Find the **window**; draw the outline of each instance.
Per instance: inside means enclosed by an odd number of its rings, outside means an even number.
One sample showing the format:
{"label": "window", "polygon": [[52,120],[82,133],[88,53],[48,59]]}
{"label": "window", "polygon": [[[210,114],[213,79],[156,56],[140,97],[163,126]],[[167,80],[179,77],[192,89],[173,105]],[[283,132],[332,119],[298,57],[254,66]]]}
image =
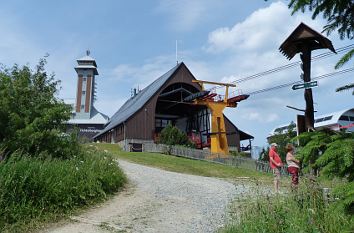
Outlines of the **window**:
{"label": "window", "polygon": [[350,120],[350,121],[354,121],[354,116],[349,116]]}
{"label": "window", "polygon": [[168,124],[172,123],[171,120],[167,119],[157,119],[159,118],[155,119],[155,127],[160,128],[165,128]]}
{"label": "window", "polygon": [[82,91],[82,95],[85,95],[86,93],[86,91]]}
{"label": "window", "polygon": [[324,120],[325,121],[333,119],[332,118],[332,116],[327,116],[329,117],[325,117]]}
{"label": "window", "polygon": [[324,121],[324,118],[318,118],[320,119],[316,119],[315,123],[318,123]]}
{"label": "window", "polygon": [[85,82],[87,78],[85,76],[83,79],[84,83]]}
{"label": "window", "polygon": [[161,127],[161,119],[155,119],[155,126],[157,127]]}
{"label": "window", "polygon": [[162,127],[166,127],[169,123],[171,121],[164,119],[160,121],[162,122],[161,123]]}
{"label": "window", "polygon": [[346,116],[344,115],[340,117],[339,120],[345,121],[349,121],[349,116]]}
{"label": "window", "polygon": [[84,109],[85,106],[83,105],[81,105],[81,109]]}

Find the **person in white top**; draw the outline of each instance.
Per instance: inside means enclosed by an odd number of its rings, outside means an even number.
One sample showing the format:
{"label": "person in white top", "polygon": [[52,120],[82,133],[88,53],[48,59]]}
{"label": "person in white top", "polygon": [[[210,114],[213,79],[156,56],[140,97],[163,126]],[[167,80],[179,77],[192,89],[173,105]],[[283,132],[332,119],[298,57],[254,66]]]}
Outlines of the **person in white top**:
{"label": "person in white top", "polygon": [[288,167],[288,171],[291,175],[292,179],[291,187],[294,189],[296,189],[298,185],[299,179],[299,171],[300,165],[299,167],[300,161],[295,158],[294,153],[294,146],[291,144],[287,144],[286,149],[287,153],[286,156],[286,160]]}

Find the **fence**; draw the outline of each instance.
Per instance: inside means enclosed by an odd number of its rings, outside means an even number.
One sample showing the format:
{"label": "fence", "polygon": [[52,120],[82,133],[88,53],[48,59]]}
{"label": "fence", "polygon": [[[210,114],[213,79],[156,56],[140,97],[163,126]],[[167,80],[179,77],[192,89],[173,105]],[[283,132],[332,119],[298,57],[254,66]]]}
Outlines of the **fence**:
{"label": "fence", "polygon": [[[162,153],[167,154],[171,154],[177,156],[201,160],[205,160],[218,163],[226,164],[232,166],[245,168],[252,169],[263,172],[272,172],[268,162],[259,161],[248,158],[236,157],[232,156],[225,158],[218,156],[211,156],[210,150],[201,150],[190,148],[178,146],[170,146],[161,144],[147,143],[143,145],[143,151],[148,152]],[[283,174],[288,174],[286,167],[282,167],[281,172]]]}

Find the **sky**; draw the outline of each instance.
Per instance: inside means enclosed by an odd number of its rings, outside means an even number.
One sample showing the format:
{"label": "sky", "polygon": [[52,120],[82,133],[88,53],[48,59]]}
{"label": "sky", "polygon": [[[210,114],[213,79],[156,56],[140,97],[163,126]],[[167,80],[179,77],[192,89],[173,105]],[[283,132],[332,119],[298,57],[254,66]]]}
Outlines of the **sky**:
{"label": "sky", "polygon": [[[34,68],[40,59],[47,55],[47,71],[55,74],[56,79],[61,80],[61,88],[58,97],[64,99],[74,99],[76,95],[77,76],[74,67],[78,58],[83,57],[88,49],[96,60],[98,67],[96,108],[111,117],[131,95],[131,88],[143,88],[176,65],[176,40],[177,42],[177,61],[185,63],[197,79],[221,82],[229,82],[299,60],[299,55],[289,61],[277,49],[301,21],[320,32],[327,22],[320,17],[312,21],[310,12],[292,14],[287,7],[288,1],[271,1],[255,0],[249,1],[221,0],[151,0],[147,1],[135,0],[111,0],[97,1],[87,0],[55,1],[36,0],[32,1],[20,0],[1,1],[0,16],[0,63],[10,68],[13,64],[28,65]],[[259,146],[266,146],[266,138],[275,127],[295,121],[297,111],[287,108],[286,105],[304,109],[305,103],[302,90],[293,90],[289,87],[273,91],[252,95],[236,107],[226,109],[225,114],[237,127],[255,137],[253,144]],[[346,74],[319,80],[318,87],[313,88],[314,107],[319,115],[354,107],[353,97],[350,92],[335,93],[335,88],[354,81],[354,71]],[[246,82],[236,83],[237,87],[232,90],[236,93],[246,93],[290,82],[300,81],[300,66]],[[335,64],[342,54],[312,62],[312,77],[333,72]],[[334,33],[328,37],[336,49],[354,43],[348,40],[340,40],[338,34]],[[313,56],[329,51],[328,50],[313,51]],[[342,68],[353,68],[352,61]]]}

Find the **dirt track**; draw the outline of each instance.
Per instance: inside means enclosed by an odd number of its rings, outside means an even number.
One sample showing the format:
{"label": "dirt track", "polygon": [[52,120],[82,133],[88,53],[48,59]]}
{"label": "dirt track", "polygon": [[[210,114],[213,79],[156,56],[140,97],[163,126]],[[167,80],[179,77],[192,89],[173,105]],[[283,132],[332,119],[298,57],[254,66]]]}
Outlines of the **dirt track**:
{"label": "dirt track", "polygon": [[227,207],[231,200],[238,194],[249,192],[248,188],[242,185],[238,186],[219,179],[182,174],[157,169],[131,163],[124,161],[119,161],[120,165],[128,176],[130,183],[127,189],[99,207],[94,208],[79,216],[72,217],[72,221],[66,224],[48,229],[42,232],[64,233],[79,232],[86,233],[109,232],[202,232],[214,232],[219,228],[225,224]]}

